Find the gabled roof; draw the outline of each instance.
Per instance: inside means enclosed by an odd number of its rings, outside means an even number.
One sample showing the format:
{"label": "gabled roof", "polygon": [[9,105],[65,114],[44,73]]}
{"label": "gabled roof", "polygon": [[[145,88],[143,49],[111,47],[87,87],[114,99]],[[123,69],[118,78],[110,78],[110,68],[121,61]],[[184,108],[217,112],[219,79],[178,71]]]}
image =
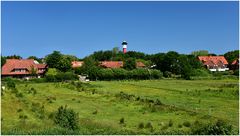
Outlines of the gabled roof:
{"label": "gabled roof", "polygon": [[102,61],[101,63],[100,61],[100,66],[107,68],[119,68],[123,67],[123,62],[121,61]]}
{"label": "gabled roof", "polygon": [[72,68],[82,67],[81,66],[83,65],[83,61],[72,61],[71,64],[72,64]]}
{"label": "gabled roof", "polygon": [[227,65],[228,63],[224,56],[198,56],[198,59],[203,62],[204,65],[205,62],[212,61],[212,63],[216,64],[216,65],[220,63],[224,63],[222,64]]}
{"label": "gabled roof", "polygon": [[[3,65],[2,70],[2,75],[19,75],[24,74],[22,75],[29,74],[31,73],[28,71],[31,71],[32,67],[36,69],[43,69],[47,67],[47,65],[45,64],[40,64],[36,63],[33,59],[7,59],[5,64]],[[12,71],[15,69],[24,69],[27,71],[23,72],[16,72]],[[37,71],[38,75],[40,73],[43,73],[43,71]]]}

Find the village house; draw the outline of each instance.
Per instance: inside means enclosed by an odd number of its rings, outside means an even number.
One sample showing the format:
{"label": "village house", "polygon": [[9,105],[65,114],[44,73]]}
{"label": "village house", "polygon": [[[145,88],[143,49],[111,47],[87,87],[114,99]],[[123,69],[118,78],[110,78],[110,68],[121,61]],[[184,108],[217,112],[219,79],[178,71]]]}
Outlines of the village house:
{"label": "village house", "polygon": [[[32,59],[7,59],[5,64],[2,67],[2,69],[1,74],[3,78],[6,77],[13,77],[24,78],[28,79],[37,76],[35,77],[41,78],[45,73],[47,69],[47,65],[45,64],[39,64],[36,60]],[[33,75],[33,74],[37,74],[34,76]]]}
{"label": "village house", "polygon": [[236,59],[231,63],[230,68],[232,70],[238,70],[239,68],[239,58]]}
{"label": "village house", "polygon": [[224,71],[229,70],[228,65],[228,63],[224,56],[198,56],[198,59],[202,62],[205,67],[211,71]]}
{"label": "village house", "polygon": [[[99,64],[101,67],[106,68],[122,68],[123,66],[123,61],[100,61]],[[73,61],[72,64],[72,68],[74,68],[81,67],[83,63],[83,61]],[[138,68],[142,68],[147,67],[141,62],[136,62],[136,67]]]}

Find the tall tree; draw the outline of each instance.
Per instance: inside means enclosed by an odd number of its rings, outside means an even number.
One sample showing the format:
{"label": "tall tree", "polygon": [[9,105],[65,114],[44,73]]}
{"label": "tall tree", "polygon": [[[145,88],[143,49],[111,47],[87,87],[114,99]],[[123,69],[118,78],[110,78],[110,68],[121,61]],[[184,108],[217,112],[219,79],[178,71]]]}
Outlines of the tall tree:
{"label": "tall tree", "polygon": [[58,64],[62,58],[62,54],[58,51],[52,51],[54,52],[50,54],[45,57],[45,60],[49,67],[52,68],[57,68],[58,69],[59,64]]}
{"label": "tall tree", "polygon": [[128,70],[132,70],[136,68],[136,62],[135,58],[129,58],[125,60],[123,64],[123,68]]}
{"label": "tall tree", "polygon": [[235,51],[230,51],[224,54],[224,56],[227,60],[230,65],[235,59],[239,58],[239,50],[233,50]]}

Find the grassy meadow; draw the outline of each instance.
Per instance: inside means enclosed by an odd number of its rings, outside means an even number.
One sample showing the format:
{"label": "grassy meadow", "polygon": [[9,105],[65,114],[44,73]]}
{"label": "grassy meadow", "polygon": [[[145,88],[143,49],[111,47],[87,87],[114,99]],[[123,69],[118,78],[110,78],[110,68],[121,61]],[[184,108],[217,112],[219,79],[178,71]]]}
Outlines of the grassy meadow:
{"label": "grassy meadow", "polygon": [[[220,119],[225,121],[233,126],[235,135],[239,130],[238,126],[239,122],[239,81],[234,79],[214,80],[185,80],[165,79],[163,80],[120,81],[98,81],[76,85],[72,82],[66,83],[42,83],[22,82],[16,83],[17,92],[10,89],[6,89],[2,91],[1,104],[1,126],[2,134],[189,134],[192,127],[199,122],[204,123],[209,123]],[[75,132],[66,131],[54,124],[50,114],[58,109],[61,105],[71,108],[79,114],[79,130]]]}

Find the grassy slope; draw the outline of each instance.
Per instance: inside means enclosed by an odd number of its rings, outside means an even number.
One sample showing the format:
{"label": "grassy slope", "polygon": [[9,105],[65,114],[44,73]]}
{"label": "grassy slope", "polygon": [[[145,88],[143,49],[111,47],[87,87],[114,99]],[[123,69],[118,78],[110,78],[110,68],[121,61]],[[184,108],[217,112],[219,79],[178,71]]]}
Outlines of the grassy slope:
{"label": "grassy slope", "polygon": [[[184,121],[188,121],[192,123],[196,120],[206,122],[220,118],[226,120],[237,129],[238,123],[238,95],[234,92],[238,91],[238,80],[212,80],[208,81],[202,80],[187,81],[181,80],[149,80],[147,81],[113,81],[109,82],[105,81],[91,82],[92,88],[96,89],[97,93],[93,94],[84,92],[79,92],[66,87],[66,85],[49,83],[28,84],[28,87],[24,84],[18,84],[17,89],[23,93],[24,97],[20,99],[16,98],[14,94],[7,91],[4,94],[2,98],[2,131],[7,131],[15,128],[19,128],[23,130],[29,130],[50,128],[53,126],[53,122],[47,118],[43,119],[37,118],[36,113],[31,111],[31,107],[32,103],[39,103],[44,106],[46,115],[48,115],[53,111],[54,111],[61,105],[67,105],[79,113],[81,126],[110,127],[116,130],[124,129],[139,132],[138,125],[141,122],[145,123],[151,122],[155,131],[161,131],[164,125],[168,124],[169,120],[173,119],[173,127],[168,128],[168,130],[177,129],[182,130],[186,130],[190,129],[186,127],[178,128],[178,125],[183,123]],[[151,99],[160,99],[163,104],[176,106],[178,109],[174,111],[168,109],[155,112],[151,112],[146,104],[134,101],[126,101],[120,100],[115,97],[115,95],[122,91],[126,93]],[[29,116],[24,126],[19,117],[20,113]],[[38,93],[34,96],[33,94],[28,94],[27,91],[32,87],[36,89]],[[49,103],[46,99],[50,96],[56,97],[56,101]],[[126,126],[119,124],[119,119],[124,117]],[[18,109],[23,109],[23,112],[17,112]],[[91,114],[97,110],[98,114]],[[143,130],[144,131],[149,132],[148,128]],[[211,118],[206,117],[206,115],[211,115]],[[196,114],[191,114],[192,112],[196,112]]]}

